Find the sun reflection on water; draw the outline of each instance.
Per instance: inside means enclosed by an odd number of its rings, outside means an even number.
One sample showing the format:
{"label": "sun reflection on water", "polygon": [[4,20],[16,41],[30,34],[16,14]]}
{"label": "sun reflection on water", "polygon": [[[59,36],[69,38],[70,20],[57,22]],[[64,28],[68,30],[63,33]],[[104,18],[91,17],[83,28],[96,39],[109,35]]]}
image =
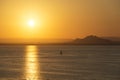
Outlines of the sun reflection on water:
{"label": "sun reflection on water", "polygon": [[39,66],[37,52],[38,54],[37,50],[37,46],[31,45],[29,46],[27,46],[26,49],[26,64],[25,71],[26,79],[29,80],[38,80],[39,76],[40,78],[39,73]]}

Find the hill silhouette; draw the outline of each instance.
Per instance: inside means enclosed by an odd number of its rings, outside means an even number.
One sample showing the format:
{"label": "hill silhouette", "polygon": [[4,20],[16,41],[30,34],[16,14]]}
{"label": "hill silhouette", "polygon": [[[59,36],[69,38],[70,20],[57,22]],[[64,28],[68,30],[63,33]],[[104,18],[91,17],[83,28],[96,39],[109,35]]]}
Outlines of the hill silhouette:
{"label": "hill silhouette", "polygon": [[78,38],[72,41],[71,43],[73,44],[77,44],[90,45],[109,45],[120,44],[120,42],[117,42],[106,39],[103,39],[103,38],[92,35],[90,35],[82,39]]}

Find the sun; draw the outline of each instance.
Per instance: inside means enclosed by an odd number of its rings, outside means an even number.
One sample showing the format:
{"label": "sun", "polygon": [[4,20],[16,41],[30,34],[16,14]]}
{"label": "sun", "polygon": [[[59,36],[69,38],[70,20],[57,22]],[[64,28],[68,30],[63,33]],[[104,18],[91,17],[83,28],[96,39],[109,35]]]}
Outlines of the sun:
{"label": "sun", "polygon": [[29,27],[33,28],[35,25],[35,21],[31,19],[31,20],[28,21],[28,23]]}

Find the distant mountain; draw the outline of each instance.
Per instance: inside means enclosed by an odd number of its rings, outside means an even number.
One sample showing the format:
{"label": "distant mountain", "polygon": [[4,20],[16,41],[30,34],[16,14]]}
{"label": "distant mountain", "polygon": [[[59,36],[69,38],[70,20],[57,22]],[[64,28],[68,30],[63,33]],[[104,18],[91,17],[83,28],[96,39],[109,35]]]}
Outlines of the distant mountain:
{"label": "distant mountain", "polygon": [[120,42],[116,42],[111,40],[100,38],[102,37],[98,37],[93,35],[90,35],[82,39],[78,38],[72,41],[71,43],[73,44],[77,44],[90,45],[111,45],[120,44]]}
{"label": "distant mountain", "polygon": [[120,37],[103,37],[101,38],[108,39],[114,41],[120,41]]}

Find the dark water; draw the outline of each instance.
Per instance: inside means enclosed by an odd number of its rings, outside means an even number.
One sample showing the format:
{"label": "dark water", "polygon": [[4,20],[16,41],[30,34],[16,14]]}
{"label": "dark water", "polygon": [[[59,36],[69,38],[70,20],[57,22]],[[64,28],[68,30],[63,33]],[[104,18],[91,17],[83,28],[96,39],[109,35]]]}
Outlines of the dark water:
{"label": "dark water", "polygon": [[[45,45],[39,46],[35,45],[21,46],[12,46],[8,45],[10,46],[0,46],[0,80],[120,80],[120,46],[74,46],[54,45]],[[60,50],[62,50],[62,55],[60,54]]]}

